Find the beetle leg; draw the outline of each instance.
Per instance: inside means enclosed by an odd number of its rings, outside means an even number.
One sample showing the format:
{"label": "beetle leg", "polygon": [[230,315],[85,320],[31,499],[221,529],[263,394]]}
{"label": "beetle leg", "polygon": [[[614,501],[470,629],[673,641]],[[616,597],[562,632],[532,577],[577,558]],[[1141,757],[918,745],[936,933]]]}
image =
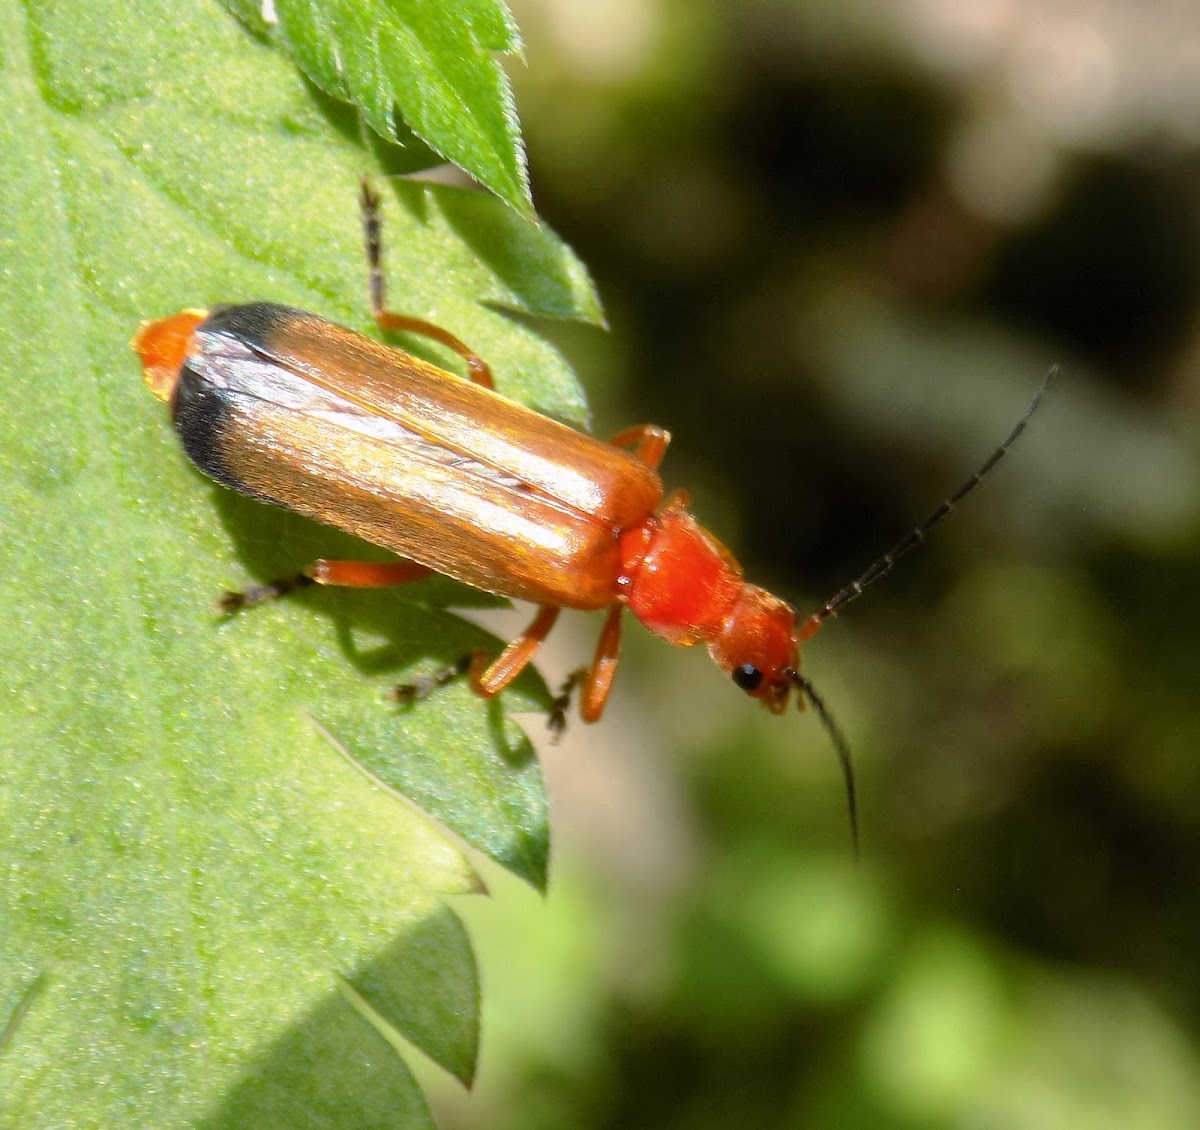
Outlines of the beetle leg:
{"label": "beetle leg", "polygon": [[[617,669],[621,635],[623,605],[615,602],[608,612],[591,667],[578,669],[565,680],[551,706],[547,723],[553,740],[557,741],[565,728],[565,718],[575,687],[583,686],[580,711],[585,722],[596,722],[603,712]],[[529,628],[510,644],[495,662],[484,671],[480,652],[469,661],[469,673],[473,688],[484,697],[492,697],[514,680],[529,663],[555,623],[561,610],[555,606],[542,606]]]}
{"label": "beetle leg", "polygon": [[427,697],[433,691],[461,676],[467,676],[472,690],[483,698],[492,698],[516,679],[530,662],[554,625],[561,611],[558,606],[541,606],[535,618],[524,632],[510,643],[495,661],[489,664],[487,653],[482,650],[477,650],[459,659],[454,665],[443,668],[410,684],[399,684],[390,693],[390,697],[405,704]]}
{"label": "beetle leg", "polygon": [[478,657],[471,664],[470,676],[473,689],[483,697],[493,697],[515,680],[531,661],[557,620],[562,609],[557,606],[545,605],[540,607],[536,616],[527,629],[507,646],[497,659],[484,669]]}
{"label": "beetle leg", "polygon": [[657,468],[665,455],[671,437],[668,431],[655,425],[644,424],[629,427],[612,436],[609,441],[613,446],[631,448],[634,455],[651,468]]}
{"label": "beetle leg", "polygon": [[485,698],[493,698],[525,670],[558,618],[559,608],[546,607],[540,609],[533,622],[502,651],[494,663],[488,663],[486,651],[481,649],[473,651],[448,667],[443,667],[410,683],[405,683],[392,687],[390,697],[407,705],[429,696],[439,688],[466,675],[470,688],[478,695]]}
{"label": "beetle leg", "polygon": [[407,560],[384,562],[365,562],[319,559],[305,569],[305,574],[314,582],[325,585],[360,588],[377,588],[399,586],[420,580],[433,571],[429,567]]}
{"label": "beetle leg", "polygon": [[584,682],[580,711],[583,721],[590,723],[598,721],[605,707],[617,669],[621,638],[623,604],[614,603],[610,609],[601,632],[593,662]]}
{"label": "beetle leg", "polygon": [[373,317],[381,330],[413,333],[430,338],[446,346],[466,361],[469,380],[488,389],[494,389],[494,383],[490,366],[459,339],[438,325],[422,319],[396,313],[383,308],[373,308]]}
{"label": "beetle leg", "polygon": [[403,560],[391,562],[361,562],[318,559],[304,571],[291,577],[277,579],[261,585],[252,585],[241,591],[224,592],[215,604],[219,611],[230,613],[284,596],[291,592],[315,583],[348,587],[369,588],[398,586],[419,580],[431,572],[429,568],[414,562]]}
{"label": "beetle leg", "polygon": [[472,690],[484,698],[492,698],[515,680],[530,662],[554,625],[561,611],[558,606],[541,606],[536,616],[527,629],[507,646],[497,659],[489,664],[487,653],[479,649],[461,658],[456,664],[442,669],[413,683],[399,685],[392,690],[391,697],[406,704],[425,697],[434,690],[463,675],[467,676]]}
{"label": "beetle leg", "polygon": [[419,678],[412,683],[396,685],[389,693],[389,698],[406,705],[426,697],[435,690],[468,673],[481,653],[473,653],[461,658],[456,664],[439,669],[430,675]]}
{"label": "beetle leg", "polygon": [[383,331],[407,332],[427,337],[440,343],[456,353],[467,362],[469,380],[490,390],[494,387],[490,367],[463,342],[440,326],[422,319],[392,312],[386,306],[386,280],[382,266],[382,238],[381,201],[365,177],[360,180],[360,199],[366,256],[368,261],[368,288],[370,307],[377,325]]}
{"label": "beetle leg", "polygon": [[560,686],[557,696],[552,700],[547,720],[547,726],[552,744],[557,744],[566,728],[567,715],[575,689],[584,681],[589,672],[589,667],[580,667],[570,673]]}
{"label": "beetle leg", "polygon": [[276,579],[263,584],[251,585],[240,591],[227,591],[221,594],[214,603],[214,609],[219,612],[231,614],[264,602],[282,597],[295,590],[306,587],[316,582],[304,572],[289,577]]}
{"label": "beetle leg", "polygon": [[551,704],[548,721],[552,741],[557,742],[564,731],[571,698],[577,686],[583,687],[580,710],[582,718],[589,723],[597,721],[603,712],[616,672],[621,639],[623,605],[616,603],[610,607],[591,667],[582,667],[572,672],[562,684],[557,695]]}

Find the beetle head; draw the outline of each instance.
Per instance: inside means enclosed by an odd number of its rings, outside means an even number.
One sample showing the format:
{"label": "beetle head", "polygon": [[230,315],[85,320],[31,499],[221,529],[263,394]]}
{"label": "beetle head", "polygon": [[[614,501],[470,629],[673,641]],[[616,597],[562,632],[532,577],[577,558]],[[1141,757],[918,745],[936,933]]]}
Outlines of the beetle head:
{"label": "beetle head", "polygon": [[800,708],[811,705],[832,740],[844,777],[855,856],[858,852],[858,827],[855,776],[849,746],[844,736],[809,680],[799,672],[799,652],[795,609],[792,605],[754,585],[745,585],[726,619],[721,634],[707,645],[713,661],[733,678],[736,685],[752,697],[757,698],[775,715],[784,712],[793,689]]}
{"label": "beetle head", "polygon": [[796,612],[790,604],[754,585],[744,585],[738,599],[726,618],[719,635],[708,644],[709,652],[715,664],[732,677],[736,685],[750,696],[759,700],[773,713],[780,713],[785,709],[795,682],[799,659],[795,638]]}

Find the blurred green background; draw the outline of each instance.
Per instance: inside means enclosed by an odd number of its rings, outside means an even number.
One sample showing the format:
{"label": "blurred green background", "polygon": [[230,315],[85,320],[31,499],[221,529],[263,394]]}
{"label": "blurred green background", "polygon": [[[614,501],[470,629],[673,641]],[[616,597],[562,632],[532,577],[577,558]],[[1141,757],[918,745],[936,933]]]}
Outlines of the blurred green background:
{"label": "blurred green background", "polygon": [[[1192,1128],[1200,1126],[1200,636],[1197,434],[1200,400],[1200,6],[1156,0],[514,0],[529,66],[512,66],[539,211],[591,265],[610,317],[611,335],[552,327],[579,366],[602,432],[651,420],[675,433],[664,472],[757,580],[806,609],[817,606],[949,493],[1006,433],[1053,361],[1064,375],[1008,462],[918,553],[809,643],[805,668],[848,734],[859,764],[864,859],[854,868],[838,771],[826,736],[811,716],[769,717],[727,684],[702,655],[668,648],[632,626],[609,718],[547,753],[557,854],[546,901],[495,874],[493,900],[463,906],[483,953],[485,1028],[480,1082],[471,1097],[435,1083],[437,1111],[447,1130],[526,1128]],[[553,678],[589,654],[599,623],[582,617],[545,667]]]}

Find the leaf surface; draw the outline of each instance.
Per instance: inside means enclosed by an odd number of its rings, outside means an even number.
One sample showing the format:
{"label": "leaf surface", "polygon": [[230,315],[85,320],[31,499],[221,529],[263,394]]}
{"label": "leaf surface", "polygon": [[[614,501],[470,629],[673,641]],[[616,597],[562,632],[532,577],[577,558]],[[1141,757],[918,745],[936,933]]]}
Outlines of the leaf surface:
{"label": "leaf surface", "polygon": [[[361,549],[352,540],[215,487],[187,464],[161,406],[145,390],[128,342],[139,321],[183,308],[271,298],[368,330],[355,193],[358,174],[389,167],[388,153],[366,154],[352,112],[314,92],[276,50],[214,6],[131,0],[82,6],[0,0],[0,380],[0,657],[6,684],[0,714],[0,1126],[429,1126],[427,1107],[397,1048],[413,1045],[463,1080],[471,1079],[478,1040],[478,981],[468,938],[442,897],[481,889],[458,836],[539,887],[546,881],[545,793],[531,745],[504,710],[545,707],[546,690],[533,674],[491,705],[454,686],[406,714],[386,701],[386,687],[494,641],[441,606],[473,595],[442,580],[387,594],[311,591],[225,623],[210,608],[219,591]],[[385,189],[394,308],[438,320],[492,361],[502,390],[567,420],[583,416],[572,374],[551,347],[504,311],[595,317],[587,275],[558,239],[486,195],[404,182]]]}
{"label": "leaf surface", "polygon": [[247,0],[226,0],[229,7],[250,27],[284,45],[308,79],[327,94],[355,105],[371,128],[384,139],[405,144],[415,168],[426,158],[424,145],[468,172],[520,212],[532,214],[524,151],[509,83],[495,55],[518,53],[521,40],[509,11],[499,0],[275,0],[269,6]]}

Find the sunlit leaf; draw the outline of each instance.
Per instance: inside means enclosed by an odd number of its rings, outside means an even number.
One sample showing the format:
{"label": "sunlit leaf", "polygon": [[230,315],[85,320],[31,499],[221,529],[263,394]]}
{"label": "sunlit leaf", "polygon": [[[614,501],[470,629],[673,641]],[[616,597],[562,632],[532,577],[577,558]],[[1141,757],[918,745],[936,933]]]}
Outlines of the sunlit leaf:
{"label": "sunlit leaf", "polygon": [[[0,250],[0,583],[5,694],[0,707],[0,842],[6,895],[0,902],[0,1120],[7,1125],[190,1126],[429,1125],[424,1102],[397,1048],[412,1044],[464,1081],[472,1077],[478,1036],[478,982],[468,940],[442,896],[481,888],[456,834],[540,887],[546,879],[546,804],[533,748],[505,711],[545,707],[545,689],[534,675],[489,705],[456,686],[405,714],[385,698],[388,686],[492,640],[441,606],[470,592],[437,580],[385,595],[314,592],[223,622],[210,608],[218,592],[361,546],[213,486],[186,463],[161,406],[145,392],[128,341],[140,320],[191,307],[269,297],[367,329],[355,196],[358,176],[381,167],[360,145],[352,112],[315,94],[283,56],[215,6],[112,2],[73,8],[40,2],[0,8],[0,214],[5,218]],[[596,307],[584,271],[554,236],[481,193],[383,182],[394,307],[442,322],[492,361],[501,389],[564,418],[581,418],[583,407],[567,366],[536,334],[501,311],[593,317]]]}

